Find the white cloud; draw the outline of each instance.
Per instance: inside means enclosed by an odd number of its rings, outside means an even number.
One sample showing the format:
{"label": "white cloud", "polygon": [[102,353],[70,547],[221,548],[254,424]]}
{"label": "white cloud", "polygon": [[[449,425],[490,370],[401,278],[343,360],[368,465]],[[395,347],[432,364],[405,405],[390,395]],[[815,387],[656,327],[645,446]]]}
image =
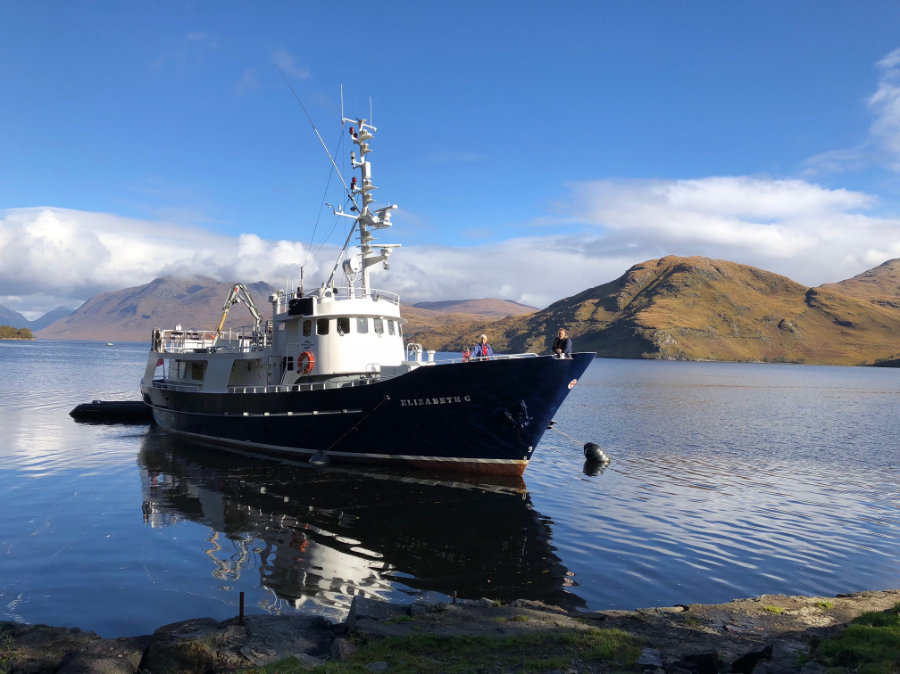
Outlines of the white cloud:
{"label": "white cloud", "polygon": [[281,49],[272,54],[272,61],[287,75],[291,75],[298,79],[305,79],[309,78],[311,74],[308,68],[299,65],[295,57],[285,49]]}
{"label": "white cloud", "polygon": [[854,147],[827,151],[806,160],[810,173],[838,172],[857,169],[874,164],[882,166],[892,171],[900,171],[900,49],[895,49],[876,64],[879,73],[875,92],[865,102],[874,116],[866,139]]}
{"label": "white cloud", "polygon": [[880,75],[876,92],[868,99],[868,105],[876,116],[870,131],[872,142],[882,155],[884,163],[893,170],[900,170],[900,49],[895,49],[878,63]]}
{"label": "white cloud", "polygon": [[871,195],[840,189],[829,189],[801,180],[781,180],[742,176],[684,180],[624,181],[602,180],[571,185],[573,197],[567,221],[577,220],[595,228],[597,243],[612,250],[632,250],[638,259],[641,251],[648,259],[663,254],[700,255],[742,262],[787,275],[801,283],[812,285],[844,279],[900,254],[900,219],[878,218],[865,213],[876,201]]}
{"label": "white cloud", "polygon": [[261,88],[261,84],[254,69],[245,69],[236,83],[233,89],[233,92],[236,97],[240,97]]}
{"label": "white cloud", "polygon": [[[0,294],[10,308],[32,312],[48,310],[60,305],[74,306],[100,292],[140,285],[162,275],[207,275],[221,280],[266,281],[279,285],[299,276],[299,263],[307,258],[303,244],[289,241],[268,241],[253,235],[230,237],[168,223],[137,220],[114,215],[53,208],[31,208],[0,211]],[[307,273],[314,277],[319,270],[313,261],[307,267]]]}
{"label": "white cloud", "polygon": [[190,72],[204,64],[208,55],[219,50],[220,46],[220,40],[218,36],[202,32],[193,32],[185,35],[180,38],[165,45],[163,52],[152,62],[151,67],[155,69],[173,68],[181,72]]}
{"label": "white cloud", "polygon": [[549,237],[525,237],[469,248],[454,248],[446,246],[419,246],[399,249],[392,258],[390,280],[377,278],[375,285],[390,283],[389,289],[399,291],[404,302],[413,303],[426,300],[483,298],[488,297],[507,299],[542,308],[554,301],[616,278],[639,259],[620,251],[598,251],[593,239],[569,236]]}

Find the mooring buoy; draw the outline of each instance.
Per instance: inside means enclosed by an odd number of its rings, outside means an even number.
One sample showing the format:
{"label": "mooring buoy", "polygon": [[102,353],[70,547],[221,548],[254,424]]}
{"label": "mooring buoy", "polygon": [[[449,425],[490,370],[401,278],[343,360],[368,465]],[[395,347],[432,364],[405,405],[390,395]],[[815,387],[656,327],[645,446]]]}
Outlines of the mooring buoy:
{"label": "mooring buoy", "polygon": [[584,455],[587,460],[605,464],[608,464],[610,461],[609,457],[604,453],[600,446],[592,442],[584,443]]}
{"label": "mooring buoy", "polygon": [[[591,442],[583,443],[583,449],[584,455],[587,461],[604,467],[610,463],[610,459],[603,451],[598,444]],[[582,443],[556,427],[556,420],[551,420],[548,424],[547,429],[552,430],[577,444]]]}

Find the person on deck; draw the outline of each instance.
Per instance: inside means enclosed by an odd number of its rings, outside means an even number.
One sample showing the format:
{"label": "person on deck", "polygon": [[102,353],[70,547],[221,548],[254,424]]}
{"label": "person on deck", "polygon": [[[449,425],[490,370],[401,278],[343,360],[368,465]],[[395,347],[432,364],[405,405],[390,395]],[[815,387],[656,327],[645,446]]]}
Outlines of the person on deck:
{"label": "person on deck", "polygon": [[480,337],[480,341],[473,349],[471,353],[473,359],[488,359],[494,355],[492,348],[488,343],[486,334],[482,334]]}
{"label": "person on deck", "polygon": [[567,336],[567,332],[565,328],[560,328],[553,344],[552,349],[553,354],[558,358],[570,358],[573,350],[573,340]]}

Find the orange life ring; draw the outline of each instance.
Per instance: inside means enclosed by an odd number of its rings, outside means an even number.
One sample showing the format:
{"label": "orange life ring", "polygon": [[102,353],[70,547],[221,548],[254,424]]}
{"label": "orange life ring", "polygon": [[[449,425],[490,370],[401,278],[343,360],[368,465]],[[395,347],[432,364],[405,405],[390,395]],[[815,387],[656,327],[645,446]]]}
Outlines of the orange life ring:
{"label": "orange life ring", "polygon": [[305,351],[298,356],[297,363],[297,368],[302,374],[307,375],[313,370],[315,363],[315,357],[311,352]]}

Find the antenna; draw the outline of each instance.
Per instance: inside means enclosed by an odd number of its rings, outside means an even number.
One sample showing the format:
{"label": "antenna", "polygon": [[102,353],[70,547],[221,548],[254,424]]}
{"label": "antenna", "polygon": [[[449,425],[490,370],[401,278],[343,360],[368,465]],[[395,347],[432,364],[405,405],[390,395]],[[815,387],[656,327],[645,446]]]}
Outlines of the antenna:
{"label": "antenna", "polygon": [[344,114],[344,108],[343,91],[343,87],[341,83],[340,87],[340,91],[341,111],[341,116],[342,122],[343,124]]}
{"label": "antenna", "polygon": [[369,100],[370,108],[369,123],[374,126],[373,106],[372,102],[372,98],[370,95]]}
{"label": "antenna", "polygon": [[283,70],[279,67],[279,71],[304,113],[307,119],[317,136],[343,186],[345,191],[350,199],[355,204],[356,202],[333,157],[313,121],[294,88],[291,84]]}

